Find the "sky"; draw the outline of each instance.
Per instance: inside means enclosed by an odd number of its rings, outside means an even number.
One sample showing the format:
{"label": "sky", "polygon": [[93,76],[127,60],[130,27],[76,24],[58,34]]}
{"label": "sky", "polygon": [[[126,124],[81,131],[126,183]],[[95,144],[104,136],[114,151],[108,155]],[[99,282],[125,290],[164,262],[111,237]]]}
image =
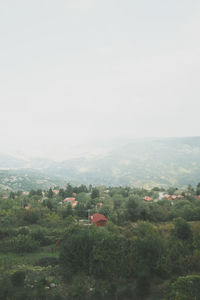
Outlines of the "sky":
{"label": "sky", "polygon": [[200,88],[199,84],[200,72],[200,0],[170,0],[166,1],[156,0],[37,0],[32,1],[22,0],[0,0],[0,130],[1,142],[0,152],[19,152],[35,156],[40,156],[57,159],[66,157],[81,150],[81,145],[93,145],[105,141],[127,138],[185,136],[199,136]]}

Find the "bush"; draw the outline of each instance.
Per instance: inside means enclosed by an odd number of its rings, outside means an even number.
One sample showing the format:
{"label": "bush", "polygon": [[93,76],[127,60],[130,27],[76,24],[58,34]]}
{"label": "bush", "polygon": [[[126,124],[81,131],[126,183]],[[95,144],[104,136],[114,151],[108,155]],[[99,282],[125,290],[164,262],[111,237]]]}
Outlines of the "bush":
{"label": "bush", "polygon": [[138,298],[145,299],[143,298],[149,295],[151,286],[150,285],[150,280],[149,275],[144,274],[140,274],[142,275],[138,276],[137,281],[136,292],[138,296]]}
{"label": "bush", "polygon": [[14,273],[11,277],[11,281],[14,286],[23,286],[25,278],[25,272],[23,271],[18,271]]}
{"label": "bush", "polygon": [[11,239],[9,245],[10,243],[10,250],[11,250],[17,253],[22,253],[31,252],[35,251],[38,247],[38,243],[29,236],[19,234],[18,236]]}
{"label": "bush", "polygon": [[190,227],[188,223],[183,219],[179,217],[180,218],[175,219],[174,222],[175,227],[173,231],[173,233],[178,239],[185,240],[191,240],[192,238],[192,232]]}
{"label": "bush", "polygon": [[12,228],[1,228],[0,231],[0,237],[1,241],[2,239],[11,237],[16,235],[16,230]]}
{"label": "bush", "polygon": [[22,226],[18,228],[17,233],[20,234],[25,235],[29,234],[30,231],[28,226]]}
{"label": "bush", "polygon": [[59,259],[55,257],[44,257],[42,258],[37,261],[36,260],[35,266],[40,266],[45,267],[50,266],[48,265],[54,266],[59,264]]}
{"label": "bush", "polygon": [[78,275],[74,277],[69,293],[69,299],[72,300],[84,300],[86,299],[88,290],[86,282],[86,277],[85,279],[84,275]]}
{"label": "bush", "polygon": [[26,211],[25,209],[24,213],[23,218],[26,223],[31,224],[36,224],[40,217],[40,214],[38,210],[30,210]]}
{"label": "bush", "polygon": [[43,228],[38,228],[33,230],[32,230],[30,234],[30,235],[34,240],[38,241],[41,246],[46,246],[52,243],[52,242],[51,238],[47,236],[47,232],[42,229]]}
{"label": "bush", "polygon": [[12,294],[12,286],[9,278],[4,278],[0,280],[0,300],[10,299],[10,298]]}
{"label": "bush", "polygon": [[170,284],[165,300],[175,300],[173,299],[179,300],[183,300],[200,299],[199,294],[200,296],[200,276],[198,275],[189,275],[191,276],[181,277],[178,278]]}

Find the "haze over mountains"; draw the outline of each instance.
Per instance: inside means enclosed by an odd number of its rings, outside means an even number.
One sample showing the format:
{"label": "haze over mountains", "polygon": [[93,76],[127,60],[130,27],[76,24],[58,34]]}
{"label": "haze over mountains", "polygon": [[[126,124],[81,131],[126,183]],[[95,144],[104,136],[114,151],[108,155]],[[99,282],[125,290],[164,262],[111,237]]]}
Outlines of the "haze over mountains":
{"label": "haze over mountains", "polygon": [[3,187],[27,189],[40,187],[44,186],[46,188],[58,184],[62,186],[68,182],[79,184],[90,184],[121,185],[142,186],[148,187],[157,186],[181,186],[190,184],[195,185],[200,181],[200,137],[184,137],[186,138],[146,139],[138,139],[126,141],[122,141],[122,143],[115,143],[112,148],[112,142],[104,147],[101,145],[102,152],[96,155],[86,155],[81,157],[73,158],[60,162],[42,158],[26,159],[3,154],[0,155],[0,183]]}

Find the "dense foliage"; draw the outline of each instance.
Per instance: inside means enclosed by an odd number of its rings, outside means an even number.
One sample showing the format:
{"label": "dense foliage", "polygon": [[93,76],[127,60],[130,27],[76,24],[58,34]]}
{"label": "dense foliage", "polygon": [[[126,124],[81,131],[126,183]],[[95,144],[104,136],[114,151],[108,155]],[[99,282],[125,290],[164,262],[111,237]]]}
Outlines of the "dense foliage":
{"label": "dense foliage", "polygon": [[[27,193],[2,190],[0,198],[0,299],[93,299],[152,299],[184,299],[188,300],[199,299],[200,245],[200,209],[199,184],[195,188],[190,186],[186,189],[171,188],[165,191],[156,187],[150,190],[126,187],[84,186],[73,186],[68,183],[65,189],[57,187],[46,190],[31,190]],[[106,227],[97,227],[91,224],[89,217],[97,212],[104,215],[107,219]]]}

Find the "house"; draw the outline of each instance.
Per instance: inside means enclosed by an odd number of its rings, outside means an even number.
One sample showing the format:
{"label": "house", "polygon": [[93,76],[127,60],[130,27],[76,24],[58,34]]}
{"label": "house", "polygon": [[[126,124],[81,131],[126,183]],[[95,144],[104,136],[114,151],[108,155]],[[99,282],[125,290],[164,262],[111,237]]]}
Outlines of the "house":
{"label": "house", "polygon": [[93,214],[93,215],[89,217],[91,221],[91,223],[96,225],[97,226],[102,226],[102,227],[106,226],[107,220],[107,219],[104,215],[97,213]]}
{"label": "house", "polygon": [[75,208],[77,206],[78,202],[79,201],[73,201],[72,204],[72,208]]}
{"label": "house", "polygon": [[23,194],[24,195],[29,195],[29,192],[28,191],[24,191]]}
{"label": "house", "polygon": [[74,202],[75,200],[75,198],[73,197],[67,197],[69,198],[65,198],[64,201],[65,202]]}
{"label": "house", "polygon": [[97,203],[96,208],[97,210],[98,207],[102,207],[103,205],[103,203]]}
{"label": "house", "polygon": [[159,200],[162,200],[164,197],[164,193],[163,192],[159,192]]}
{"label": "house", "polygon": [[59,194],[59,190],[53,190],[53,192],[56,196],[57,195]]}
{"label": "house", "polygon": [[152,197],[146,196],[142,199],[145,201],[152,201],[154,199]]}
{"label": "house", "polygon": [[66,203],[71,203],[73,209],[74,208],[77,206],[78,202],[79,201],[75,201],[77,200],[73,197],[68,197],[70,198],[65,198],[63,202]]}
{"label": "house", "polygon": [[176,196],[178,195],[173,195],[165,194],[164,197],[165,198],[169,200],[174,200],[178,198],[180,199],[184,197],[180,195]]}

